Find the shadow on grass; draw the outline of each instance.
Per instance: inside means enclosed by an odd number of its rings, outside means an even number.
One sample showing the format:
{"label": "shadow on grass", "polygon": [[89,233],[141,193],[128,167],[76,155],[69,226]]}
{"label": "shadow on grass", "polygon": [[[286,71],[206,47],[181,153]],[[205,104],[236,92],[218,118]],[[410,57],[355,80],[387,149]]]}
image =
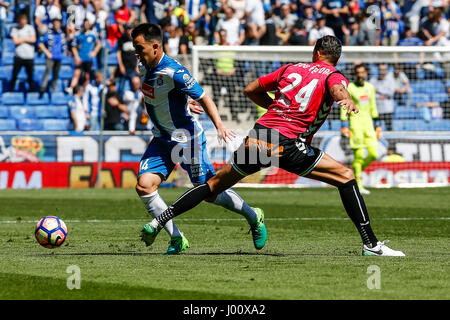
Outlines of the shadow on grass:
{"label": "shadow on grass", "polygon": [[[76,252],[74,253],[58,253],[38,254],[30,255],[35,257],[65,256],[161,256],[161,253],[153,252]],[[235,255],[237,256],[241,255],[250,256],[261,256],[284,257],[292,254],[267,253],[241,252],[204,252],[202,253],[183,253],[180,255],[189,256],[209,256],[207,255],[215,256],[213,255],[222,256],[231,256]]]}

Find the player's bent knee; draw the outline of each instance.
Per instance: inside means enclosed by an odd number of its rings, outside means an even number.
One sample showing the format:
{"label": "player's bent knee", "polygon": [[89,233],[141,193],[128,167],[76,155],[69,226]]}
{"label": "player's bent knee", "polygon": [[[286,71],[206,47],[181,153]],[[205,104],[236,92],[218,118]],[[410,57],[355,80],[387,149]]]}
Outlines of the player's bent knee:
{"label": "player's bent knee", "polygon": [[355,179],[355,177],[352,169],[345,167],[343,167],[341,175],[343,180],[345,180],[345,182],[351,181],[351,180]]}

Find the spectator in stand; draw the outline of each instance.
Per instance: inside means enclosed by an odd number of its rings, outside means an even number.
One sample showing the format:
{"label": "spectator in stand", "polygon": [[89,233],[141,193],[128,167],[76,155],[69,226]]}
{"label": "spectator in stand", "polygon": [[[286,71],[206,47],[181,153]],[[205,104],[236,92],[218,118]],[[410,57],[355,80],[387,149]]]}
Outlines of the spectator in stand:
{"label": "spectator in stand", "polygon": [[320,12],[326,16],[326,25],[332,29],[333,29],[335,36],[340,39],[343,44],[344,42],[344,32],[346,28],[343,17],[343,15],[347,16],[350,12],[345,0],[324,0],[324,2]]}
{"label": "spectator in stand", "polygon": [[429,102],[424,102],[416,104],[414,107],[418,108],[422,119],[428,122],[435,120],[443,119],[443,110],[440,106],[440,103],[435,101],[427,101]]}
{"label": "spectator in stand", "polygon": [[128,7],[128,0],[123,0],[122,6],[114,13],[114,18],[117,23],[113,24],[108,27],[107,34],[108,34],[107,38],[109,41],[111,46],[114,47],[116,46],[118,40],[125,32],[125,25],[128,24],[133,25],[136,21],[137,16],[136,12],[132,9]]}
{"label": "spectator in stand", "polygon": [[[418,78],[417,70],[421,65],[423,58],[424,54],[412,53],[403,53],[400,55],[404,58],[408,58],[411,61],[418,61],[416,62],[405,62],[403,65],[403,69],[409,79],[413,80],[417,80]],[[415,35],[410,27],[405,27],[405,35],[404,39],[400,40],[398,43],[399,46],[423,46],[424,44],[422,40],[415,36]]]}
{"label": "spectator in stand", "polygon": [[287,36],[291,30],[297,20],[297,16],[291,13],[289,4],[285,4],[283,5],[282,5],[280,10],[281,12],[280,16],[276,16],[274,19],[275,24],[278,30],[278,33],[282,35],[281,36],[282,41],[287,43],[287,41],[289,37]]}
{"label": "spectator in stand", "polygon": [[[189,16],[186,10],[186,7],[185,0],[179,0],[178,3],[178,7],[176,7],[171,15],[171,24],[172,24],[178,27],[182,27],[187,26],[187,25],[190,21]],[[172,10],[168,10],[168,15],[169,13]],[[195,29],[195,25],[194,23],[194,27]]]}
{"label": "spectator in stand", "polygon": [[389,144],[386,156],[384,156],[381,160],[382,162],[389,163],[398,163],[405,162],[405,159],[401,155],[397,153],[395,144],[391,143],[392,144]]}
{"label": "spectator in stand", "polygon": [[131,0],[131,7],[136,13],[136,21],[138,24],[141,23],[141,14],[142,0]]}
{"label": "spectator in stand", "polygon": [[35,16],[35,22],[36,28],[41,35],[46,33],[48,29],[52,27],[51,24],[54,19],[62,19],[62,15],[60,5],[54,3],[54,0],[44,0],[46,1],[41,1],[41,5],[37,6],[34,16]]}
{"label": "spectator in stand", "polygon": [[206,17],[208,16],[206,2],[205,0],[186,0],[185,3],[189,20],[194,22],[196,25],[196,29],[199,30],[199,37],[203,37],[202,38],[206,36],[205,31]]}
{"label": "spectator in stand", "polygon": [[89,116],[88,112],[87,107],[83,102],[82,98],[83,94],[83,87],[78,85],[74,88],[72,97],[68,102],[71,118],[73,122],[74,126],[74,131],[81,132],[89,128],[89,121],[88,123]]}
{"label": "spectator in stand", "polygon": [[104,66],[103,61],[104,63],[104,57],[105,53],[104,50],[107,50],[103,44],[107,36],[106,27],[107,26],[108,12],[102,9],[102,0],[92,0],[94,10],[95,20],[95,29],[97,33],[102,46],[97,56],[97,61],[98,69],[103,70]]}
{"label": "spectator in stand", "polygon": [[281,44],[280,43],[280,36],[277,31],[276,25],[274,19],[275,15],[274,15],[273,11],[266,11],[265,14],[265,19],[266,31],[260,40],[260,45],[269,45],[273,46]]}
{"label": "spectator in stand", "polygon": [[107,88],[105,107],[105,121],[104,126],[105,130],[126,130],[122,120],[127,121],[129,120],[127,112],[127,108],[122,99],[117,92],[117,87],[113,79],[109,79],[106,84]]}
{"label": "spectator in stand", "polygon": [[307,4],[309,5],[304,6],[303,16],[302,18],[303,20],[303,24],[306,31],[308,34],[314,27],[314,26],[316,19],[314,15],[314,10],[312,5],[311,4]]}
{"label": "spectator in stand", "polygon": [[100,127],[101,105],[101,93],[104,87],[103,81],[105,77],[101,71],[96,71],[95,74],[93,83],[86,83],[84,88],[83,101],[84,105],[87,107],[90,117],[90,131],[98,131]]}
{"label": "spectator in stand", "polygon": [[294,24],[291,29],[286,36],[287,40],[285,44],[292,45],[302,45],[300,46],[308,45],[308,42],[307,33],[304,27],[303,21],[299,18]]}
{"label": "spectator in stand", "polygon": [[39,91],[41,95],[47,90],[48,81],[51,70],[52,72],[52,92],[55,92],[60,69],[63,56],[68,51],[68,47],[65,33],[62,28],[62,21],[59,19],[54,19],[52,22],[52,28],[48,29],[48,32],[41,36],[39,40],[39,49],[45,53],[46,57],[46,67],[45,71]]}
{"label": "spectator in stand", "polygon": [[400,7],[394,0],[387,0],[381,5],[381,9],[382,17],[384,22],[383,26],[382,39],[383,46],[396,45],[400,37],[400,35],[403,31],[403,27],[402,14]]}
{"label": "spectator in stand", "polygon": [[5,21],[7,16],[7,12],[10,4],[9,5],[9,0],[3,1],[5,0],[0,0],[0,59],[1,59],[3,51],[3,43],[5,36]]}
{"label": "spectator in stand", "polygon": [[196,38],[198,34],[198,32],[195,27],[195,23],[191,21],[185,26],[184,32],[180,39],[179,53],[184,55],[191,54],[192,50],[192,48],[196,43]]}
{"label": "spectator in stand", "polygon": [[220,0],[222,7],[228,6],[232,7],[235,11],[235,15],[243,24],[245,21],[245,12],[246,4],[247,0]]}
{"label": "spectator in stand", "polygon": [[168,35],[164,37],[163,42],[164,51],[168,56],[175,57],[179,54],[180,42],[180,38],[182,33],[181,29],[174,26],[175,25],[168,24],[164,29],[167,34]]}
{"label": "spectator in stand", "polygon": [[349,7],[350,15],[353,17],[357,17],[361,11],[360,6],[357,0],[349,0],[347,3],[348,9]]}
{"label": "spectator in stand", "polygon": [[311,46],[315,45],[316,41],[324,36],[329,35],[333,35],[334,37],[334,30],[326,26],[326,20],[324,15],[318,14],[316,18],[316,22],[314,28],[310,31],[308,41],[310,46]]}
{"label": "spectator in stand", "polygon": [[36,34],[34,29],[28,22],[28,17],[22,13],[18,18],[18,26],[13,28],[10,35],[13,41],[16,46],[15,50],[12,79],[10,85],[10,91],[15,91],[15,85],[17,77],[22,67],[25,67],[27,73],[29,86],[29,91],[34,91],[33,73],[34,63],[34,54],[35,50],[34,48],[36,41]]}
{"label": "spectator in stand", "polygon": [[345,45],[355,46],[358,45],[359,25],[358,21],[353,17],[350,17],[348,21],[348,22],[350,26],[348,34],[346,34],[345,41]]}
{"label": "spectator in stand", "polygon": [[119,78],[119,86],[118,91],[119,95],[123,94],[124,90],[125,83],[128,79],[131,88],[131,79],[139,73],[137,67],[137,59],[135,55],[135,51],[131,37],[131,33],[133,26],[126,24],[125,27],[125,32],[119,40],[118,43],[118,49],[116,53],[118,62],[118,67],[116,70],[116,74]]}
{"label": "spectator in stand", "polygon": [[75,0],[74,3],[76,5],[76,9],[74,11],[74,26],[75,30],[79,30],[79,29],[83,28],[84,22],[87,18],[91,25],[95,25],[96,20],[96,16],[93,12],[94,10],[90,0]]}
{"label": "spectator in stand", "polygon": [[244,43],[245,37],[245,32],[241,26],[239,19],[235,15],[235,10],[231,7],[227,6],[223,8],[225,16],[219,19],[216,26],[216,30],[214,36],[216,43],[220,43],[220,39],[219,30],[225,30],[227,38],[226,42],[231,45],[240,45]]}
{"label": "spectator in stand", "polygon": [[[240,110],[232,103],[232,98],[235,93],[235,73],[236,75],[235,59],[236,53],[231,51],[218,51],[215,56],[217,57],[214,61],[215,65],[216,83],[213,87],[213,93],[214,99],[219,106],[219,98],[224,95],[224,102],[225,106],[229,107],[233,121],[240,122],[237,116]],[[218,31],[219,37],[219,42],[215,45],[222,46],[227,46],[231,45],[227,41],[227,31],[223,29]]]}
{"label": "spectator in stand", "polygon": [[146,20],[150,23],[157,24],[161,21],[160,20],[166,17],[166,11],[171,3],[167,0],[144,0],[142,6],[141,10],[145,12]]}
{"label": "spectator in stand", "polygon": [[91,78],[91,74],[93,69],[93,62],[101,48],[101,44],[99,40],[96,32],[92,30],[92,26],[87,18],[84,22],[84,27],[82,32],[76,37],[72,43],[72,52],[74,57],[75,65],[74,75],[71,82],[70,86],[66,91],[70,93],[80,80],[81,77],[85,77],[84,78],[83,82],[89,82]]}
{"label": "spectator in stand", "polygon": [[245,44],[250,45],[259,45],[259,39],[264,35],[265,31],[265,18],[263,5],[261,0],[246,0],[245,7],[246,29],[246,37]]}
{"label": "spectator in stand", "polygon": [[379,64],[379,77],[377,78],[373,77],[370,81],[374,86],[376,91],[376,99],[379,116],[380,120],[385,121],[387,131],[392,131],[392,121],[394,110],[394,97],[396,85],[395,80],[392,73],[388,72],[388,68],[387,64]]}
{"label": "spectator in stand", "polygon": [[[142,110],[139,110],[144,108],[143,99],[143,94],[141,90],[141,81],[139,76],[134,76],[132,80],[131,90],[126,91],[123,96],[123,100],[127,107],[127,111],[129,116],[128,125],[128,130],[130,134],[134,135],[136,130],[143,130],[147,129],[148,119],[147,117],[142,118]],[[142,123],[143,119],[144,121],[147,119],[146,123]],[[141,115],[141,117],[137,116]]]}
{"label": "spectator in stand", "polygon": [[443,11],[440,7],[429,12],[427,16],[420,29],[419,36],[424,42],[425,46],[436,45],[446,45],[450,34],[449,27],[449,23],[443,16]]}
{"label": "spectator in stand", "polygon": [[361,16],[360,30],[358,34],[358,42],[357,40],[358,45],[369,46],[374,46],[379,45],[379,36],[378,38],[379,31],[377,26],[372,19],[371,14],[365,9]]}
{"label": "spectator in stand", "polygon": [[402,67],[400,64],[396,64],[394,70],[394,79],[396,83],[396,86],[394,95],[394,99],[397,103],[399,105],[409,105],[410,98],[411,92],[410,83],[408,78],[406,74],[403,72]]}

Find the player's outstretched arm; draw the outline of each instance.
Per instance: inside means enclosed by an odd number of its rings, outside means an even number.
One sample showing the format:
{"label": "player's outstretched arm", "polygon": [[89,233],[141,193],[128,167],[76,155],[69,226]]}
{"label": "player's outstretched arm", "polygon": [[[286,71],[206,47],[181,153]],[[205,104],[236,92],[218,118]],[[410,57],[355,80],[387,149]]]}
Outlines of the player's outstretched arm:
{"label": "player's outstretched arm", "polygon": [[273,102],[273,100],[261,86],[258,79],[254,80],[254,81],[247,85],[244,91],[244,95],[246,96],[256,104],[261,107],[265,109],[269,109],[268,108]]}
{"label": "player's outstretched arm", "polygon": [[218,132],[219,138],[219,142],[221,138],[226,142],[230,141],[236,136],[233,130],[226,128],[223,123],[220,117],[219,113],[215,104],[213,100],[209,96],[206,92],[201,99],[197,100],[203,108],[210,118],[216,128]]}
{"label": "player's outstretched arm", "polygon": [[346,114],[347,116],[352,112],[357,113],[360,111],[356,108],[355,104],[346,88],[341,84],[334,84],[330,89],[330,93],[332,97],[337,104],[343,107],[344,110],[347,110]]}

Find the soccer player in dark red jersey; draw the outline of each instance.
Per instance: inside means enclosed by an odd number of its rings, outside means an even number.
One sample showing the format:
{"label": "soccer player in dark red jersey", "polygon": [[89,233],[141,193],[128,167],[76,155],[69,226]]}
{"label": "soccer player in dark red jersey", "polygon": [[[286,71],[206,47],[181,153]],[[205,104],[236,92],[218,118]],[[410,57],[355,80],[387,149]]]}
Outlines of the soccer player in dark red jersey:
{"label": "soccer player in dark red jersey", "polygon": [[[327,117],[334,102],[344,108],[347,114],[358,111],[347,90],[348,81],[335,67],[340,57],[342,48],[340,41],[335,36],[325,36],[317,41],[313,53],[312,63],[288,64],[275,71],[252,82],[245,89],[245,95],[259,106],[267,109],[266,113],[259,119],[242,144],[234,153],[231,162],[205,183],[189,190],[165,211],[147,225],[147,238],[152,243],[167,221],[191,209],[204,200],[213,201],[218,194],[229,188],[246,176],[257,172],[264,168],[274,165],[293,173],[330,184],[338,188],[345,210],[359,232],[363,242],[362,254],[380,256],[404,256],[403,252],[391,249],[377,239],[371,227],[367,209],[363,198],[360,193],[352,170],[338,162],[322,151],[310,145],[313,136],[319,129]],[[268,91],[276,91],[274,100],[268,96]]]}

